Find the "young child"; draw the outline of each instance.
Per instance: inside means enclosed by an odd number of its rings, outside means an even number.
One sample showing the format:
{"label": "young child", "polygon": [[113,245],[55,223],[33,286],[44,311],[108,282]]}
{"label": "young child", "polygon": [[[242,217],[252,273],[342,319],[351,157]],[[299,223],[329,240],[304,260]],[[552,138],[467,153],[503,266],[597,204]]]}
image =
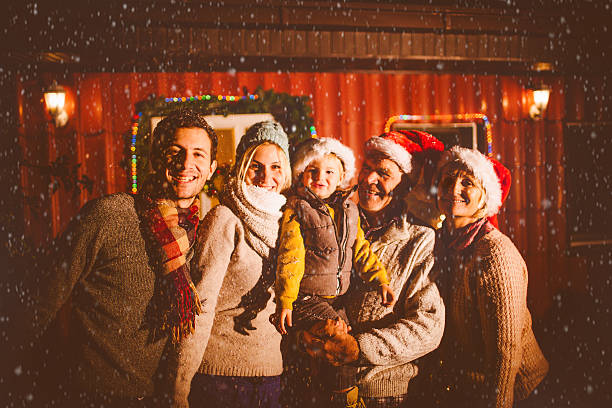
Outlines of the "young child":
{"label": "young child", "polygon": [[304,142],[297,151],[293,169],[294,186],[296,194],[288,199],[287,206],[282,219],[275,290],[277,306],[276,321],[277,328],[281,334],[287,334],[287,327],[298,325],[302,327],[320,320],[348,320],[340,308],[339,299],[348,289],[352,267],[364,281],[375,282],[379,285],[383,306],[391,307],[395,301],[395,296],[388,285],[389,280],[385,269],[371,249],[362,229],[356,204],[348,198],[354,189],[347,189],[355,171],[355,160],[352,150],[337,140],[330,138],[316,138]]}

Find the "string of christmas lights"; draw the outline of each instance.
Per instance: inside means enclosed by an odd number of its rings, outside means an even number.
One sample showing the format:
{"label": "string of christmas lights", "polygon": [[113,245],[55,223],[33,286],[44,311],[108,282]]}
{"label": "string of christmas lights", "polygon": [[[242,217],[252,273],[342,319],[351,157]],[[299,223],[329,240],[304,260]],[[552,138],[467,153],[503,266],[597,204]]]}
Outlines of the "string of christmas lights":
{"label": "string of christmas lights", "polygon": [[316,129],[314,125],[312,125],[309,130],[310,130],[311,137],[314,138],[318,138],[318,133],[317,135]]}
{"label": "string of christmas lights", "polygon": [[140,117],[142,116],[142,112],[138,112],[140,113],[134,115],[133,119],[132,128],[132,134],[130,150],[131,154],[131,181],[132,179],[131,187],[132,194],[136,194],[138,190],[137,167],[136,142],[138,131]]}
{"label": "string of christmas lights", "polygon": [[396,115],[389,118],[386,123],[384,129],[385,132],[390,131],[392,124],[398,121],[428,121],[432,120],[436,121],[455,120],[463,120],[467,121],[482,120],[484,124],[485,128],[487,144],[487,155],[492,157],[492,128],[489,119],[485,114],[479,113],[472,113],[470,114],[451,114],[429,115],[414,115],[408,114]]}
{"label": "string of christmas lights", "polygon": [[[237,102],[243,100],[255,100],[259,99],[259,94],[249,94],[240,96],[232,95],[214,95],[206,94],[204,95],[181,97],[171,97],[163,99],[166,103],[196,101],[206,101],[215,100],[229,102]],[[138,192],[138,173],[137,169],[138,165],[138,161],[136,151],[136,144],[139,127],[140,118],[142,117],[142,112],[139,112],[133,116],[132,129],[132,134],[130,150],[131,154],[131,190],[134,195]],[[311,137],[316,138],[318,137],[315,125],[309,127]]]}
{"label": "string of christmas lights", "polygon": [[232,95],[218,95],[218,96],[207,94],[205,95],[194,96],[182,97],[175,97],[165,98],[165,102],[182,102],[204,100],[209,100],[216,99],[219,101],[225,101],[232,102],[249,99],[250,100],[255,100],[259,98],[259,95],[255,94],[249,94],[240,96]]}

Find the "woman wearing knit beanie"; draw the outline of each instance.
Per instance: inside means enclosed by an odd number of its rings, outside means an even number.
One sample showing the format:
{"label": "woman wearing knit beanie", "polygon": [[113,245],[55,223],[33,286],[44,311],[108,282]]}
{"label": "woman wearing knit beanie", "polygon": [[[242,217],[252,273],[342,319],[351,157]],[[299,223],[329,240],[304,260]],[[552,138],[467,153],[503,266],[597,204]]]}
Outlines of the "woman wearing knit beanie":
{"label": "woman wearing knit beanie", "polygon": [[289,187],[291,182],[287,135],[278,123],[268,121],[258,123],[249,128],[237,147],[236,162],[220,200],[220,204],[209,212],[203,222],[204,231],[195,252],[199,257],[193,260],[196,286],[202,303],[202,312],[196,319],[194,333],[183,340],[179,346],[178,367],[175,389],[175,406],[188,406],[188,395],[191,407],[254,407],[279,407],[280,377],[283,368],[280,347],[281,336],[267,318],[276,311],[270,292],[275,278],[276,244],[282,207],[286,200],[280,193]]}
{"label": "woman wearing knit beanie", "polygon": [[436,261],[437,279],[446,307],[446,328],[439,352],[441,372],[434,375],[443,382],[438,398],[442,405],[478,407],[512,407],[513,401],[525,399],[547,374],[548,366],[531,329],[531,316],[527,306],[527,290],[528,272],[524,261],[511,240],[497,229],[495,217],[508,193],[510,184],[510,172],[499,162],[471,149],[453,147],[442,155],[437,174],[437,207],[447,217],[436,239]]}

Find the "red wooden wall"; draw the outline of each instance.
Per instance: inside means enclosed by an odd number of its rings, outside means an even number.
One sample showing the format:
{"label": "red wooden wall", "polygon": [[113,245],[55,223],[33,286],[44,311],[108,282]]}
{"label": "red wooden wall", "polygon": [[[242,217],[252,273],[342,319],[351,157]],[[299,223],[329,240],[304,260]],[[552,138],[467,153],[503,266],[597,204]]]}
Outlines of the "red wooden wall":
{"label": "red wooden wall", "polygon": [[[23,79],[19,85],[19,105],[21,124],[21,142],[26,160],[45,164],[62,153],[83,164],[80,171],[96,181],[92,194],[83,193],[76,200],[62,190],[44,204],[43,217],[27,210],[27,233],[38,242],[44,242],[59,233],[84,202],[100,195],[126,190],[127,176],[122,165],[125,135],[129,133],[135,103],[152,95],[187,96],[203,94],[241,94],[243,86],[252,91],[257,87],[311,97],[315,125],[319,135],[335,137],[354,148],[360,159],[364,140],[381,132],[386,119],[395,114],[442,114],[483,112],[488,115],[493,127],[493,151],[512,172],[513,183],[508,200],[500,215],[500,228],[511,237],[527,261],[530,272],[530,303],[535,315],[548,310],[560,281],[566,276],[563,252],[566,248],[563,156],[564,84],[561,78],[549,77],[545,81],[553,87],[545,120],[534,122],[528,118],[529,95],[526,89],[527,78],[520,76],[474,75],[419,73],[289,73],[215,72],[211,73],[89,73],[73,74],[60,81],[68,90],[71,118],[67,127],[57,130],[47,124],[42,104],[40,82]],[[25,168],[22,173],[22,185],[27,195],[39,195],[47,190],[44,179]]]}

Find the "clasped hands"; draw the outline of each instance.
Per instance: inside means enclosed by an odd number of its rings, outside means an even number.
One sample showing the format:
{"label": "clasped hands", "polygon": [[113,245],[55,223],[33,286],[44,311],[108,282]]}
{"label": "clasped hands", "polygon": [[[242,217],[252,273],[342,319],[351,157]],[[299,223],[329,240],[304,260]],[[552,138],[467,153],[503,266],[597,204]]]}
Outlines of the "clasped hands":
{"label": "clasped hands", "polygon": [[[359,356],[359,346],[356,340],[349,332],[351,329],[344,320],[338,318],[335,320],[329,319],[317,322],[307,330],[300,330],[297,335],[297,340],[300,347],[302,349],[313,358],[325,361],[331,365],[338,366],[350,363],[357,360]],[[281,309],[275,314],[271,316],[271,321],[276,327],[281,334],[287,334],[287,330],[286,326],[292,327],[292,310],[288,309]],[[382,304],[386,307],[392,307],[395,303],[396,299],[393,290],[386,284],[382,284],[379,289],[382,299]]]}
{"label": "clasped hands", "polygon": [[350,363],[356,360],[359,356],[359,346],[355,338],[349,333],[350,328],[343,319],[335,320],[329,319],[315,323],[310,329],[299,331],[297,340],[300,348],[313,358],[324,361],[334,366],[338,366]]}

